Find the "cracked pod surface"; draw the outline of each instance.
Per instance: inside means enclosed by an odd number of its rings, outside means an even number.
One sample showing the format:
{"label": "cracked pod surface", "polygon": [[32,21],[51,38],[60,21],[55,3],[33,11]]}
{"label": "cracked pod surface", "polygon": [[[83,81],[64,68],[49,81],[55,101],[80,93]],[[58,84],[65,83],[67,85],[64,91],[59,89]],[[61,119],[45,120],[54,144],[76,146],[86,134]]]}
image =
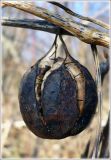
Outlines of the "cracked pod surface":
{"label": "cracked pod surface", "polygon": [[90,122],[95,112],[97,103],[97,92],[96,85],[91,75],[87,69],[77,61],[68,54],[66,58],[58,57],[54,59],[50,59],[49,53],[41,59],[25,73],[22,79],[20,84],[19,95],[19,99],[20,109],[24,120],[29,129],[36,135],[42,138],[51,139],[61,139],[66,137],[75,135],[79,133],[85,129]]}

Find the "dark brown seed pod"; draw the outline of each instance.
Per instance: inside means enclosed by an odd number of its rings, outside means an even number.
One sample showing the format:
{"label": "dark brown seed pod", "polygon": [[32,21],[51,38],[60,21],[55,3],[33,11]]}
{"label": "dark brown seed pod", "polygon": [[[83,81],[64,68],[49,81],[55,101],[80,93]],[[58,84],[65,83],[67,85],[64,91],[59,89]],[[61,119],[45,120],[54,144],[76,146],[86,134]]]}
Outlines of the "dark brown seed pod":
{"label": "dark brown seed pod", "polygon": [[64,138],[68,136],[72,136],[77,134],[84,130],[90,122],[92,117],[95,113],[97,102],[97,92],[96,85],[91,75],[87,69],[77,61],[68,54],[66,58],[58,57],[51,61],[49,54],[40,60],[33,66],[31,67],[29,71],[25,73],[23,77],[20,85],[19,96],[20,109],[24,120],[29,129],[36,135],[42,138],[51,139],[60,139]]}

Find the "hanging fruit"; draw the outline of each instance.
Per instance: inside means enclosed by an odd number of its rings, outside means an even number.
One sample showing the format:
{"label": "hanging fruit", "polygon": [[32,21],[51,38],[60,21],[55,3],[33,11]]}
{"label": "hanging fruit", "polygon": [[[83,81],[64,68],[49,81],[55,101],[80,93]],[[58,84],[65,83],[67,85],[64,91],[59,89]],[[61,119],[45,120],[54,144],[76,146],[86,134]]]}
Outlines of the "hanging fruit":
{"label": "hanging fruit", "polygon": [[[36,135],[42,138],[51,139],[61,139],[69,136],[73,136],[81,132],[87,127],[91,120],[95,112],[97,103],[97,90],[95,82],[92,77],[88,70],[70,55],[64,42],[61,35],[59,37],[61,41],[65,51],[66,56],[64,59],[61,55],[57,56],[56,53],[57,46],[56,45],[58,36],[56,36],[54,43],[51,48],[49,52],[27,71],[24,75],[20,83],[19,98],[20,109],[24,120],[29,129]],[[51,55],[51,51],[55,46],[55,52]]]}

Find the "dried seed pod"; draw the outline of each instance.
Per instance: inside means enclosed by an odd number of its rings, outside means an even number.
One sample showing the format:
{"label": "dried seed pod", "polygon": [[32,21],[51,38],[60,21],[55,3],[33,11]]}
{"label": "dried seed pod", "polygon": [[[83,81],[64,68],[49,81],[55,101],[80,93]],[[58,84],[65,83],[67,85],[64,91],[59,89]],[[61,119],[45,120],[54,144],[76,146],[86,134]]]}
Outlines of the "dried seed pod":
{"label": "dried seed pod", "polygon": [[50,139],[60,139],[77,134],[84,130],[90,122],[92,117],[95,112],[97,101],[97,96],[96,85],[91,75],[87,69],[77,61],[68,54],[66,58],[58,57],[53,60],[50,59],[48,53],[45,57],[40,60],[27,72],[24,75],[20,85],[19,96],[20,109],[24,120],[29,129],[36,135],[43,138]]}

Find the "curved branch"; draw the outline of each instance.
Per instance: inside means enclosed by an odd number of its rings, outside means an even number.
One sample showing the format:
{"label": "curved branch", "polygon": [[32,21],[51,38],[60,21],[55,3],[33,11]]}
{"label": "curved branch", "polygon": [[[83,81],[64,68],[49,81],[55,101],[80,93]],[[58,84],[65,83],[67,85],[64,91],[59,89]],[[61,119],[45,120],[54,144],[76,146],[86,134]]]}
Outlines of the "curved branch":
{"label": "curved branch", "polygon": [[73,19],[66,18],[64,15],[64,17],[59,15],[60,14],[54,14],[43,8],[32,5],[32,3],[18,2],[3,2],[4,6],[11,6],[24,11],[32,14],[39,17],[44,19],[51,23],[52,23],[64,29],[69,32],[73,35],[80,39],[82,41],[89,44],[93,44],[100,45],[105,47],[109,47],[110,38],[109,38],[108,34],[100,32],[100,31],[92,27],[84,25],[80,23],[75,22]]}
{"label": "curved branch", "polygon": [[91,22],[100,26],[104,28],[109,30],[110,26],[109,28],[109,25],[99,20],[93,19],[94,18],[85,17],[74,12],[68,8],[57,2],[48,2],[55,5],[61,8],[67,12],[69,14],[83,20]]}

